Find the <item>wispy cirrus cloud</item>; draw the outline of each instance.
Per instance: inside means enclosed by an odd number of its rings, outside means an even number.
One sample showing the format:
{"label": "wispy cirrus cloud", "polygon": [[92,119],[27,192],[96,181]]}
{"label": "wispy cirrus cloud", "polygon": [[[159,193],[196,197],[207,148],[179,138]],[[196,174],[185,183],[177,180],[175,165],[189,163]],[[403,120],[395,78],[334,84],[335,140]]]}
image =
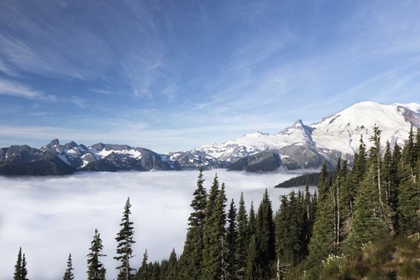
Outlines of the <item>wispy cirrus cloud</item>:
{"label": "wispy cirrus cloud", "polygon": [[0,95],[7,95],[26,98],[31,99],[54,100],[56,99],[56,97],[52,95],[46,95],[40,91],[34,90],[29,87],[17,82],[12,82],[7,80],[1,79],[0,80]]}

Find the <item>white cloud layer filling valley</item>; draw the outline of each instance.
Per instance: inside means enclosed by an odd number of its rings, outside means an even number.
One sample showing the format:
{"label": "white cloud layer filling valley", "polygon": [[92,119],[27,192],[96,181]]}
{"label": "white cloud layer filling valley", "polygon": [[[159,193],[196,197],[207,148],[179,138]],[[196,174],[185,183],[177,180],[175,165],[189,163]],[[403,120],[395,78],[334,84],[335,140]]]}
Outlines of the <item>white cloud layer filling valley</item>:
{"label": "white cloud layer filling valley", "polygon": [[[126,198],[130,197],[132,205],[131,209],[135,232],[134,257],[131,263],[137,269],[141,264],[143,253],[147,248],[150,262],[168,257],[173,247],[180,255],[185,240],[188,218],[191,211],[190,205],[197,181],[198,171],[184,171],[180,172],[135,172],[113,173],[80,173],[72,176],[39,178],[10,178],[0,177],[0,279],[12,278],[19,248],[21,246],[28,263],[29,278],[33,280],[61,279],[65,271],[68,254],[72,254],[75,279],[83,279],[86,275],[86,257],[96,227],[101,235],[106,256],[102,260],[107,270],[107,279],[113,279],[117,274],[115,268],[118,263],[114,260],[116,245],[115,238],[118,231]],[[248,212],[252,199],[256,210],[266,187],[269,192],[274,212],[279,208],[279,195],[288,193],[293,189],[274,189],[273,186],[294,176],[290,174],[269,174],[261,175],[213,170],[204,172],[205,186],[208,191],[217,171],[220,183],[225,182],[229,206],[232,197],[237,207],[241,191],[243,191]]]}

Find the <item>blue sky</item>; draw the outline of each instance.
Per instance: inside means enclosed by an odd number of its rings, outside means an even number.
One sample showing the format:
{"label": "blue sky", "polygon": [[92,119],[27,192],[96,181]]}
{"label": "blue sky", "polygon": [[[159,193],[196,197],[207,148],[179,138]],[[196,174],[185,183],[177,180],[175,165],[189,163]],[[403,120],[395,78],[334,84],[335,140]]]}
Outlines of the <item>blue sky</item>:
{"label": "blue sky", "polygon": [[56,137],[63,143],[73,141],[90,145],[98,142],[126,144],[149,148],[161,153],[196,148],[204,144],[220,143],[241,137],[245,133],[258,131],[276,133],[301,118],[307,125],[365,99],[385,104],[420,102],[420,1],[414,1],[216,1],[154,1],[4,0],[0,5],[0,148],[21,143],[40,148]]}

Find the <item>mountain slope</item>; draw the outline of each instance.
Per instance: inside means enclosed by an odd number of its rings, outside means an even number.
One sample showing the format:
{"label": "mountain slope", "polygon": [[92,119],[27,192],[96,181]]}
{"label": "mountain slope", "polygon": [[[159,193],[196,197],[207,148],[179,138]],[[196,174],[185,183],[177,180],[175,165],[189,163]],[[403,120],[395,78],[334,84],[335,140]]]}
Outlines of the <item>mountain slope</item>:
{"label": "mountain slope", "polygon": [[33,148],[26,145],[20,146],[14,145],[8,148],[0,148],[0,175],[19,176],[23,175],[28,176],[62,175],[72,174],[75,170],[74,168],[65,163],[52,153]]}
{"label": "mountain slope", "polygon": [[319,168],[325,160],[331,169],[339,157],[346,158],[351,162],[354,154],[357,150],[361,136],[369,149],[370,145],[369,138],[376,123],[382,131],[381,140],[383,147],[388,139],[392,145],[396,142],[402,145],[407,138],[411,126],[420,127],[420,105],[415,103],[403,104],[382,105],[374,102],[360,102],[336,114],[329,116],[314,124],[306,125],[300,120],[276,134],[267,134],[258,132],[245,135],[241,138],[218,145],[206,145],[194,150],[169,154],[172,160],[177,160],[187,154],[194,155],[196,160],[189,163],[186,167],[193,168],[202,165],[229,166],[236,161],[266,151],[276,152],[280,157],[283,165],[289,169],[304,168]]}
{"label": "mountain slope", "polygon": [[369,138],[376,123],[382,132],[381,141],[384,147],[387,140],[393,143],[403,144],[407,138],[411,126],[420,127],[420,105],[415,103],[384,105],[372,102],[360,102],[337,113],[324,118],[319,122],[309,125],[304,124],[302,120],[298,120],[292,125],[275,134],[269,134],[258,132],[246,134],[242,137],[222,144],[204,145],[199,148],[187,151],[174,152],[164,155],[156,153],[148,149],[132,147],[125,145],[118,145],[98,143],[88,147],[84,145],[73,142],[62,145],[56,138],[39,150],[26,146],[15,146],[0,149],[0,172],[19,173],[20,168],[29,169],[28,173],[36,173],[35,169],[43,174],[47,174],[50,168],[54,174],[67,174],[75,170],[100,171],[139,170],[137,171],[196,169],[200,166],[207,168],[229,168],[233,170],[244,170],[252,172],[274,171],[279,168],[294,169],[317,169],[321,167],[322,163],[326,162],[329,169],[333,169],[339,157],[347,159],[352,162],[354,154],[358,148],[361,136],[369,149],[370,145]]}
{"label": "mountain slope", "polygon": [[98,143],[86,148],[84,144],[79,145],[75,142],[71,142],[64,145],[60,145],[59,140],[55,138],[52,142],[41,148],[42,151],[51,153],[56,155],[63,161],[74,168],[79,170],[96,171],[107,171],[130,170],[146,171],[153,170],[178,170],[180,167],[177,162],[174,162],[167,158],[167,156],[158,154],[148,149],[131,147],[127,145],[119,145]]}

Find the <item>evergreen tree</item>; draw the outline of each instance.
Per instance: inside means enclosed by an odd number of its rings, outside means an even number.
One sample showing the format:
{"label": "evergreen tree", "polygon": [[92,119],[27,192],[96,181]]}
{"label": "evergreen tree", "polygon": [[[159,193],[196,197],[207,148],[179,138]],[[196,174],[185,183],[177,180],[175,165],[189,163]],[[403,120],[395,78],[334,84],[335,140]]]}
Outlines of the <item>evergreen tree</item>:
{"label": "evergreen tree", "polygon": [[417,162],[420,160],[420,127],[417,127],[416,136],[416,138],[414,148],[414,161]]}
{"label": "evergreen tree", "polygon": [[20,247],[18,254],[17,263],[16,261],[14,276],[13,280],[23,280],[22,277],[22,251]]}
{"label": "evergreen tree", "polygon": [[198,279],[201,275],[204,242],[203,244],[203,232],[205,220],[205,214],[207,195],[206,190],[203,185],[204,180],[203,177],[203,168],[200,168],[200,172],[198,178],[197,187],[193,194],[194,198],[190,205],[193,209],[193,211],[190,215],[189,219],[189,227],[184,247],[184,250],[180,260],[180,276],[183,279]]}
{"label": "evergreen tree", "polygon": [[411,126],[409,133],[408,139],[405,144],[404,147],[402,154],[404,164],[408,164],[411,168],[414,168],[416,164],[417,160],[416,156],[414,138],[413,127]]}
{"label": "evergreen tree", "polygon": [[256,238],[256,234],[252,234],[250,240],[250,242],[248,246],[247,255],[247,265],[246,269],[245,278],[247,280],[251,280],[260,279],[260,278],[257,260],[258,262],[258,251]]}
{"label": "evergreen tree", "polygon": [[391,195],[393,186],[392,183],[392,175],[391,177],[392,171],[392,154],[390,144],[388,140],[386,143],[381,172],[381,178],[383,179],[384,183],[385,191],[384,189],[385,197],[385,204],[391,207],[392,203]]}
{"label": "evergreen tree", "polygon": [[101,241],[100,235],[97,229],[95,229],[95,233],[93,239],[91,243],[90,252],[87,256],[88,258],[87,260],[88,268],[87,272],[88,276],[88,280],[105,280],[105,275],[106,271],[104,267],[104,266],[99,259],[100,257],[107,256],[101,253],[103,249],[102,240]]}
{"label": "evergreen tree", "polygon": [[398,222],[399,234],[407,236],[420,231],[420,217],[419,213],[420,197],[420,184],[417,179],[419,175],[418,168],[413,176],[412,168],[406,163],[401,171],[403,176],[401,182],[399,186],[398,201]]}
{"label": "evergreen tree", "polygon": [[149,275],[148,258],[148,254],[146,249],[143,255],[143,257],[142,264],[138,271],[137,270],[136,280],[147,280],[149,279]]}
{"label": "evergreen tree", "polygon": [[[315,209],[314,205],[313,198],[309,191],[309,182],[307,181],[305,188],[305,192],[303,206],[303,219],[304,225],[301,238],[302,242],[302,245],[301,256],[306,258],[309,253],[309,249],[308,248],[311,236],[312,236],[312,232],[313,224],[315,220]],[[276,228],[277,230],[277,226],[276,224]]]}
{"label": "evergreen tree", "polygon": [[133,256],[132,246],[135,242],[133,239],[134,231],[133,222],[130,221],[130,215],[131,213],[130,208],[131,208],[130,199],[128,198],[125,205],[122,220],[120,224],[121,228],[115,239],[118,243],[116,253],[118,254],[113,258],[120,262],[120,264],[117,268],[119,272],[117,279],[120,280],[130,280],[135,278],[131,271],[136,270],[130,266],[130,260]]}
{"label": "evergreen tree", "polygon": [[207,202],[206,212],[206,222],[204,228],[204,239],[203,262],[203,270],[201,280],[217,280],[222,278],[226,272],[226,258],[228,254],[227,250],[226,241],[224,240],[226,219],[225,209],[226,203],[225,188],[224,183],[219,191],[219,189],[217,177],[216,177],[210,192],[209,198]]}
{"label": "evergreen tree", "polygon": [[226,238],[228,245],[228,250],[229,252],[228,257],[229,271],[230,275],[229,279],[236,279],[236,238],[237,234],[236,213],[236,208],[234,202],[234,200],[232,199],[229,210],[228,215],[228,226]]}
{"label": "evergreen tree", "polygon": [[346,240],[347,248],[351,251],[359,250],[362,245],[370,241],[373,242],[386,239],[388,232],[388,228],[385,220],[381,212],[381,207],[379,201],[377,187],[376,169],[374,165],[370,165],[365,178],[360,186],[355,203],[355,213],[352,222],[351,229],[348,240]]}
{"label": "evergreen tree", "polygon": [[334,249],[333,245],[335,241],[334,220],[334,198],[333,191],[329,189],[329,193],[326,195],[324,200],[318,199],[317,206],[317,210],[315,216],[315,220],[313,228],[312,236],[309,245],[309,252],[308,261],[311,266],[316,266],[324,259],[329,255],[334,253]]}
{"label": "evergreen tree", "polygon": [[275,232],[277,261],[277,273],[279,278],[282,278],[282,276],[287,270],[296,265],[303,259],[302,253],[305,240],[305,216],[304,205],[293,190],[289,195],[289,199],[285,196],[281,196],[281,202],[280,209],[277,213],[276,218]]}
{"label": "evergreen tree", "polygon": [[28,280],[27,276],[28,272],[26,266],[27,264],[25,254],[23,254],[22,257],[22,262],[21,275],[21,279],[24,280]]}
{"label": "evergreen tree", "polygon": [[177,279],[178,261],[176,254],[175,249],[173,249],[170,255],[168,262],[168,268],[166,272],[166,276],[165,279],[168,280],[175,280]]}
{"label": "evergreen tree", "polygon": [[257,232],[257,224],[256,217],[253,205],[253,201],[251,201],[251,205],[250,207],[248,227],[247,231],[249,243],[247,246],[247,263],[246,268],[245,279],[250,280],[258,279],[259,275],[258,264],[258,247],[256,234]]}
{"label": "evergreen tree", "polygon": [[267,188],[263,194],[263,198],[258,209],[257,216],[257,223],[256,232],[258,251],[258,265],[261,270],[264,274],[262,277],[265,278],[268,276],[270,264],[275,261],[275,235],[273,213],[270,199],[269,198]]}
{"label": "evergreen tree", "polygon": [[[366,172],[367,161],[366,158],[366,147],[363,140],[363,135],[361,135],[359,148],[357,153],[355,155],[353,172],[352,181],[352,186],[350,190],[353,198],[357,197],[356,196],[356,189],[359,185],[363,179]],[[354,211],[353,207],[351,207],[351,215],[352,217]]]}
{"label": "evergreen tree", "polygon": [[22,254],[22,251],[20,247],[18,254],[17,262],[16,262],[14,275],[13,279],[16,280],[28,280],[27,276],[28,272],[26,266],[27,265],[26,260],[25,254]]}
{"label": "evergreen tree", "polygon": [[67,267],[63,277],[63,280],[73,280],[74,278],[72,260],[71,254],[69,254],[67,262]]}
{"label": "evergreen tree", "polygon": [[251,201],[250,211],[249,215],[248,230],[249,237],[255,234],[256,234],[256,226],[257,228],[256,221],[256,217],[253,205],[253,201]]}
{"label": "evergreen tree", "polygon": [[324,161],[322,166],[319,178],[318,191],[320,201],[325,199],[327,195],[329,190],[330,184],[328,176],[328,172],[327,167],[325,161]]}
{"label": "evergreen tree", "polygon": [[235,275],[237,279],[241,280],[245,279],[245,275],[247,263],[247,246],[249,245],[248,230],[248,221],[243,194],[241,193],[237,218],[237,227],[236,240],[235,242],[236,246],[235,250],[236,256],[235,263],[236,261],[235,271],[234,275]]}
{"label": "evergreen tree", "polygon": [[159,263],[160,262],[155,261],[151,267],[151,279],[149,280],[160,280],[161,278],[161,267]]}

